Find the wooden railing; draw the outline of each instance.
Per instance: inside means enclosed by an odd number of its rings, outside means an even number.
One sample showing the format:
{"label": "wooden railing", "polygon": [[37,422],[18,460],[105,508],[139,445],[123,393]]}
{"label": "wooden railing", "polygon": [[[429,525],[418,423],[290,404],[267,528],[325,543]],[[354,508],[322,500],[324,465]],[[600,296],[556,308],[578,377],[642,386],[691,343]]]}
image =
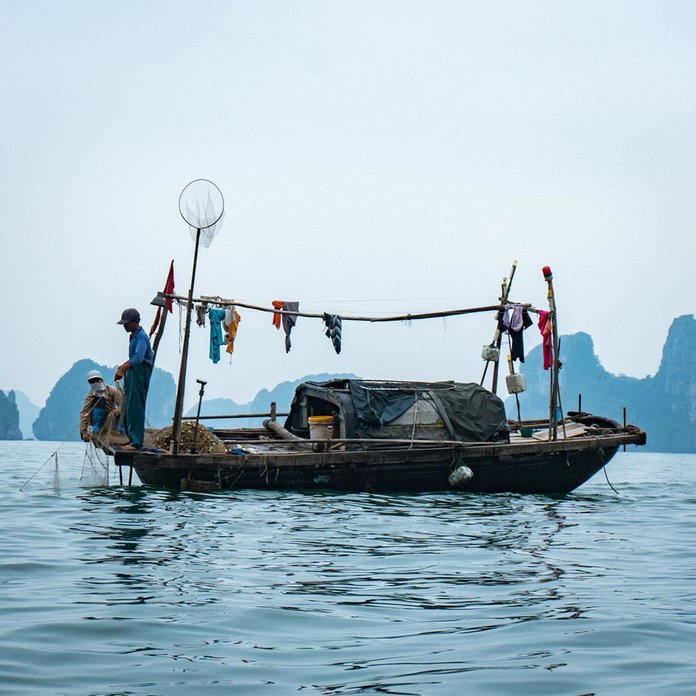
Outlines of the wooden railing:
{"label": "wooden railing", "polygon": [[182,420],[226,419],[241,418],[269,418],[275,421],[277,416],[288,416],[290,413],[277,413],[276,408],[276,402],[271,402],[269,413],[246,413],[222,415],[201,415],[197,417],[195,416],[183,416]]}

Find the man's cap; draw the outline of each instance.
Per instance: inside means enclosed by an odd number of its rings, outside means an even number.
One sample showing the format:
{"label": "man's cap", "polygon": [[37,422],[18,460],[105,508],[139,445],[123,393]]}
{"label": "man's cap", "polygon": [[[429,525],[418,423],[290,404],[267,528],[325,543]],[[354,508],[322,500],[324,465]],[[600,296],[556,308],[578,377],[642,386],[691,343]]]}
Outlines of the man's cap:
{"label": "man's cap", "polygon": [[140,322],[140,315],[138,311],[134,308],[128,308],[123,311],[121,316],[121,320],[116,323],[123,325],[131,321]]}
{"label": "man's cap", "polygon": [[97,370],[91,370],[87,375],[87,380],[88,382],[94,379],[99,379],[103,381],[103,378],[101,372]]}

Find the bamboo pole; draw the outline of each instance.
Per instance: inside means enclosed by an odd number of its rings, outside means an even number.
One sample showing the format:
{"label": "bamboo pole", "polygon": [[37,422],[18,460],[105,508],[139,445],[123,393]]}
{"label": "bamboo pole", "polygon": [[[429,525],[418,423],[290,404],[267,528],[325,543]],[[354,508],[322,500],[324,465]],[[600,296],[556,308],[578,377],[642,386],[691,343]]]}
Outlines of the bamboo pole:
{"label": "bamboo pole", "polygon": [[[456,316],[501,310],[502,306],[497,304],[486,306],[439,311],[434,312],[398,315],[382,317],[353,316],[339,315],[343,321],[380,322],[408,321]],[[236,300],[210,296],[203,296],[195,298],[189,298],[172,293],[163,295],[167,298],[184,303],[202,303],[223,306],[234,306],[264,312],[303,317],[323,319],[323,313],[312,313],[296,311],[278,310]],[[521,306],[534,314],[540,311],[529,304],[522,304]]]}
{"label": "bamboo pole", "polygon": [[[499,372],[500,352],[502,345],[502,333],[499,328],[498,321],[497,323],[493,342],[498,352],[498,359],[494,362],[492,375],[491,390],[493,394],[497,394],[497,388]],[[503,298],[507,296],[507,283],[504,278],[501,288],[501,294],[499,298],[501,302],[501,306],[503,306]],[[497,315],[499,316],[500,309]]]}
{"label": "bamboo pole", "polygon": [[168,311],[164,306],[163,311],[153,344],[153,367],[156,360],[159,345],[161,341],[164,331],[166,323]]}
{"label": "bamboo pole", "polygon": [[[522,422],[521,421],[521,416],[519,396],[518,392],[515,391],[514,395],[516,404],[517,416],[518,423]],[[507,358],[508,362],[509,374],[514,376],[515,372],[513,361],[510,352]]]}
{"label": "bamboo pole", "polygon": [[[508,301],[511,287],[517,266],[517,260],[513,260],[509,279],[503,281],[500,298],[501,308],[504,308]],[[492,392],[496,395],[499,370],[499,360],[494,363],[492,379]],[[502,345],[502,333],[497,323],[492,343],[494,343],[499,352]],[[488,360],[487,362],[481,382],[482,385],[488,365]]]}
{"label": "bamboo pole", "polygon": [[[159,345],[163,336],[167,318],[167,313],[172,310],[168,309],[167,304],[163,299],[163,295],[166,290],[169,274],[162,293],[161,299],[159,292],[158,294],[151,304],[161,300],[164,304],[158,305],[158,311],[162,310],[160,320],[152,346],[153,352],[153,369],[155,363]],[[173,259],[170,265],[170,272],[173,276]]]}

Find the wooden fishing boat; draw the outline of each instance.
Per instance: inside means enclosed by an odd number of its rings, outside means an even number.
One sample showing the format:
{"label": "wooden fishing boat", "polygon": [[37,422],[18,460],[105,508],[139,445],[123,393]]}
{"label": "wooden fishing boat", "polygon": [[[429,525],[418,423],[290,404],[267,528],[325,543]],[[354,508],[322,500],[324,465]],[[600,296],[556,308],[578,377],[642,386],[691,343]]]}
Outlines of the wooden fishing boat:
{"label": "wooden fishing boat", "polygon": [[[210,432],[225,446],[222,453],[115,452],[115,464],[135,470],[143,484],[185,490],[209,491],[241,488],[400,492],[457,490],[489,493],[500,492],[566,494],[581,485],[608,463],[621,446],[645,444],[646,435],[639,428],[585,413],[571,413],[556,423],[556,438],[546,421],[506,421],[502,400],[477,384],[345,380],[325,383],[305,383],[299,386],[284,427],[271,410],[262,428],[214,429]],[[320,421],[320,428],[312,428],[312,421]]]}
{"label": "wooden fishing boat", "polygon": [[[518,420],[508,422],[502,401],[496,396],[502,332],[498,319],[492,343],[484,347],[482,356],[486,362],[480,383],[347,381],[301,384],[283,426],[279,423],[273,405],[261,428],[200,431],[200,438],[213,438],[216,451],[202,452],[198,438],[201,402],[206,383],[201,382],[193,441],[187,446],[182,439],[183,407],[192,312],[195,302],[200,310],[208,302],[227,309],[238,308],[335,321],[338,316],[264,307],[216,297],[193,298],[201,232],[215,230],[225,208],[221,192],[210,181],[197,179],[183,190],[179,203],[181,215],[196,232],[191,281],[187,296],[174,295],[168,283],[152,304],[178,303],[187,308],[174,414],[170,437],[157,448],[136,452],[109,445],[120,471],[129,469],[129,482],[135,469],[143,484],[177,489],[214,490],[243,488],[324,489],[347,491],[427,491],[450,490],[560,494],[574,490],[604,466],[623,445],[645,443],[646,434],[637,428],[580,412],[559,417],[559,343],[551,268],[543,267],[549,305],[544,346],[551,356],[549,418],[544,421],[523,421],[518,410]],[[339,320],[367,322],[408,321],[467,315],[476,312],[503,312],[507,307],[517,262],[513,262],[509,278],[504,278],[498,305],[386,317],[342,316]],[[506,386],[515,397],[524,389],[523,376],[515,373],[511,355]],[[490,392],[482,386],[492,363],[492,384]],[[516,304],[516,311],[541,312],[528,304]],[[183,206],[188,190],[203,196]],[[155,341],[155,355],[162,333],[166,311]],[[218,210],[210,201],[219,201]]]}

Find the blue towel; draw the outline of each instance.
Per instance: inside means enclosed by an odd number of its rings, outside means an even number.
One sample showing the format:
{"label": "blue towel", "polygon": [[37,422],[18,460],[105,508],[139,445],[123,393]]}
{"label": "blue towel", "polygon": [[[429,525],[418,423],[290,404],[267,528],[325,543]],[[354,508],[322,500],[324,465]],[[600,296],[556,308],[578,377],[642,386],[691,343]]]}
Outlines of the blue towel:
{"label": "blue towel", "polygon": [[225,310],[221,309],[210,309],[208,313],[210,325],[210,347],[209,356],[213,363],[219,362],[220,358],[220,347],[224,342],[221,323],[225,316]]}

